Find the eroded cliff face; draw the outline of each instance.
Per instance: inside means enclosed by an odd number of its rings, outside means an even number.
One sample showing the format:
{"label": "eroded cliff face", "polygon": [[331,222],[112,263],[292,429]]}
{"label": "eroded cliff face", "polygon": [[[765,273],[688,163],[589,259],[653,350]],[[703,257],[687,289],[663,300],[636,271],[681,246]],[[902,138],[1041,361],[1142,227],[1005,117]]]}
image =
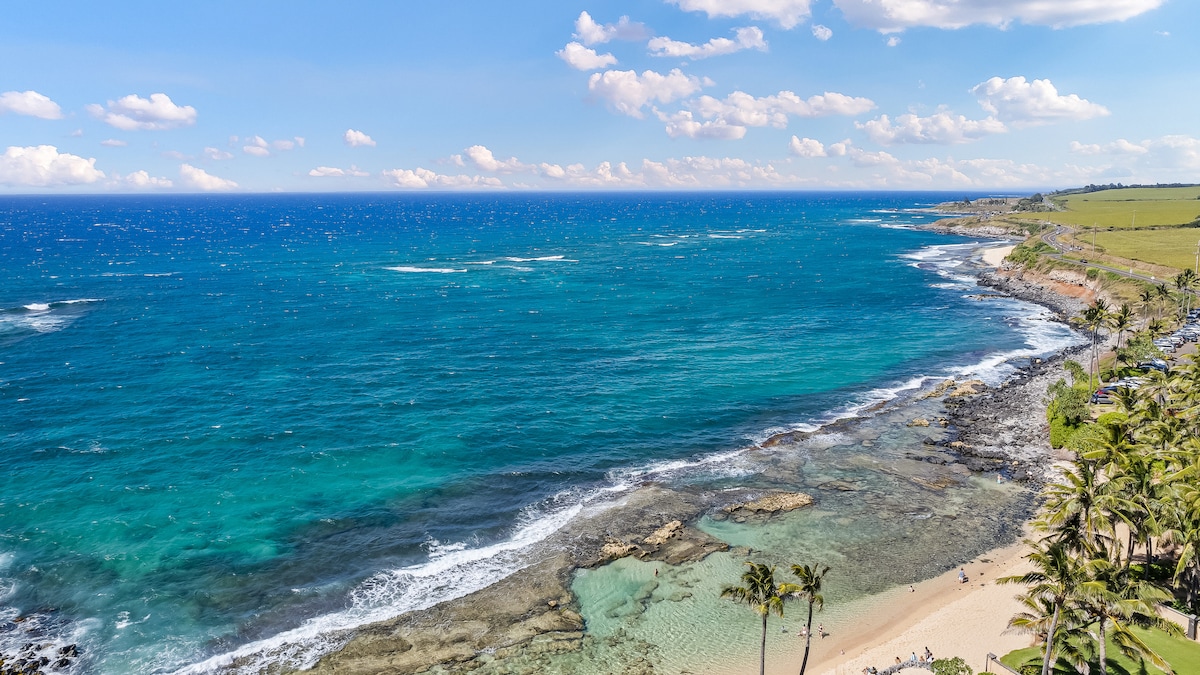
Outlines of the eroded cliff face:
{"label": "eroded cliff face", "polygon": [[983,273],[980,278],[981,284],[997,289],[1016,297],[1049,307],[1064,319],[1074,316],[1100,297],[1112,303],[1112,298],[1104,291],[1101,280],[1088,279],[1083,271],[1056,269],[1045,272],[1006,262],[1000,269]]}

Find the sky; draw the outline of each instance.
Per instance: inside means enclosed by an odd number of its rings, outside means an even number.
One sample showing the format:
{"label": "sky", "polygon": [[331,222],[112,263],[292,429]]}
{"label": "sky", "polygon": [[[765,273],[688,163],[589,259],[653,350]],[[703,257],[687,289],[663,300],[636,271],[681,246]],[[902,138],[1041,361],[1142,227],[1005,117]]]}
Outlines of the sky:
{"label": "sky", "polygon": [[1190,0],[458,0],[120,2],[6,2],[0,26],[0,194],[210,192],[701,190],[959,190],[1017,192],[1104,183],[1200,183],[1200,2]]}

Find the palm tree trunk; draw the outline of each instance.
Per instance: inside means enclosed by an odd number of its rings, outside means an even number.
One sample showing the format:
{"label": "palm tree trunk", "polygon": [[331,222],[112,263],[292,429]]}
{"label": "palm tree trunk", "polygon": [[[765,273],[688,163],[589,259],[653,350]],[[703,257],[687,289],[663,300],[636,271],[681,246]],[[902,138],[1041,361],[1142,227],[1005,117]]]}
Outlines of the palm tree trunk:
{"label": "palm tree trunk", "polygon": [[1129,528],[1128,545],[1128,551],[1125,565],[1125,569],[1127,572],[1130,568],[1134,554],[1134,532],[1132,527]]}
{"label": "palm tree trunk", "polygon": [[813,616],[813,603],[811,600],[809,604],[806,634],[806,640],[805,649],[800,670],[799,675],[804,675],[806,670],[807,661],[809,656],[811,641],[811,624]]}
{"label": "palm tree trunk", "polygon": [[1107,649],[1105,629],[1105,619],[1101,616],[1099,623],[1099,643],[1098,647],[1099,663],[1099,671],[1100,675],[1107,675],[1106,649]]}
{"label": "palm tree trunk", "polygon": [[767,634],[767,615],[765,612],[762,616],[762,633],[760,649],[760,675],[765,675],[765,653]]}
{"label": "palm tree trunk", "polygon": [[1051,667],[1054,661],[1054,646],[1056,630],[1061,608],[1061,604],[1056,604],[1049,629],[1046,636],[1044,661],[1042,671],[1042,675],[1050,675]]}

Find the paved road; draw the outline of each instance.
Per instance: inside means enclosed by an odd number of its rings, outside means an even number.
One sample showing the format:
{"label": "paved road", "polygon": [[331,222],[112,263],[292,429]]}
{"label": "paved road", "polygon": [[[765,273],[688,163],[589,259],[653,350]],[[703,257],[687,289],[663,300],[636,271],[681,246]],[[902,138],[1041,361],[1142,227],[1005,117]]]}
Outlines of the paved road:
{"label": "paved road", "polygon": [[[1059,241],[1059,237],[1073,232],[1072,228],[1058,224],[1054,229],[1041,235],[1041,240],[1056,250],[1056,254],[1050,254],[1051,257],[1063,260],[1065,251],[1079,250]],[[1085,260],[1076,261],[1067,259],[1069,261],[1111,272],[1121,276],[1157,284],[1166,284],[1170,286],[1173,282],[1168,279],[1158,279],[1154,277],[1135,273],[1127,269],[1117,268]]]}

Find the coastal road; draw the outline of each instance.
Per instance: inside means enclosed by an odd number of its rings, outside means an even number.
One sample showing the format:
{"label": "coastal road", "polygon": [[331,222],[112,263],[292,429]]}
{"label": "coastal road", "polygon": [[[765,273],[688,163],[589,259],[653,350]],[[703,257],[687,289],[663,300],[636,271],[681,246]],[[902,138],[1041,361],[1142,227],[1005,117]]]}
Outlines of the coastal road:
{"label": "coastal road", "polygon": [[1072,228],[1061,225],[1055,225],[1054,229],[1041,235],[1041,241],[1054,248],[1057,252],[1053,254],[1046,254],[1050,257],[1080,264],[1086,267],[1092,267],[1114,273],[1124,277],[1144,281],[1155,284],[1170,284],[1172,281],[1135,273],[1131,270],[1113,267],[1084,259],[1078,261],[1064,258],[1064,253],[1073,250],[1079,250],[1060,241],[1059,237],[1073,233]]}

